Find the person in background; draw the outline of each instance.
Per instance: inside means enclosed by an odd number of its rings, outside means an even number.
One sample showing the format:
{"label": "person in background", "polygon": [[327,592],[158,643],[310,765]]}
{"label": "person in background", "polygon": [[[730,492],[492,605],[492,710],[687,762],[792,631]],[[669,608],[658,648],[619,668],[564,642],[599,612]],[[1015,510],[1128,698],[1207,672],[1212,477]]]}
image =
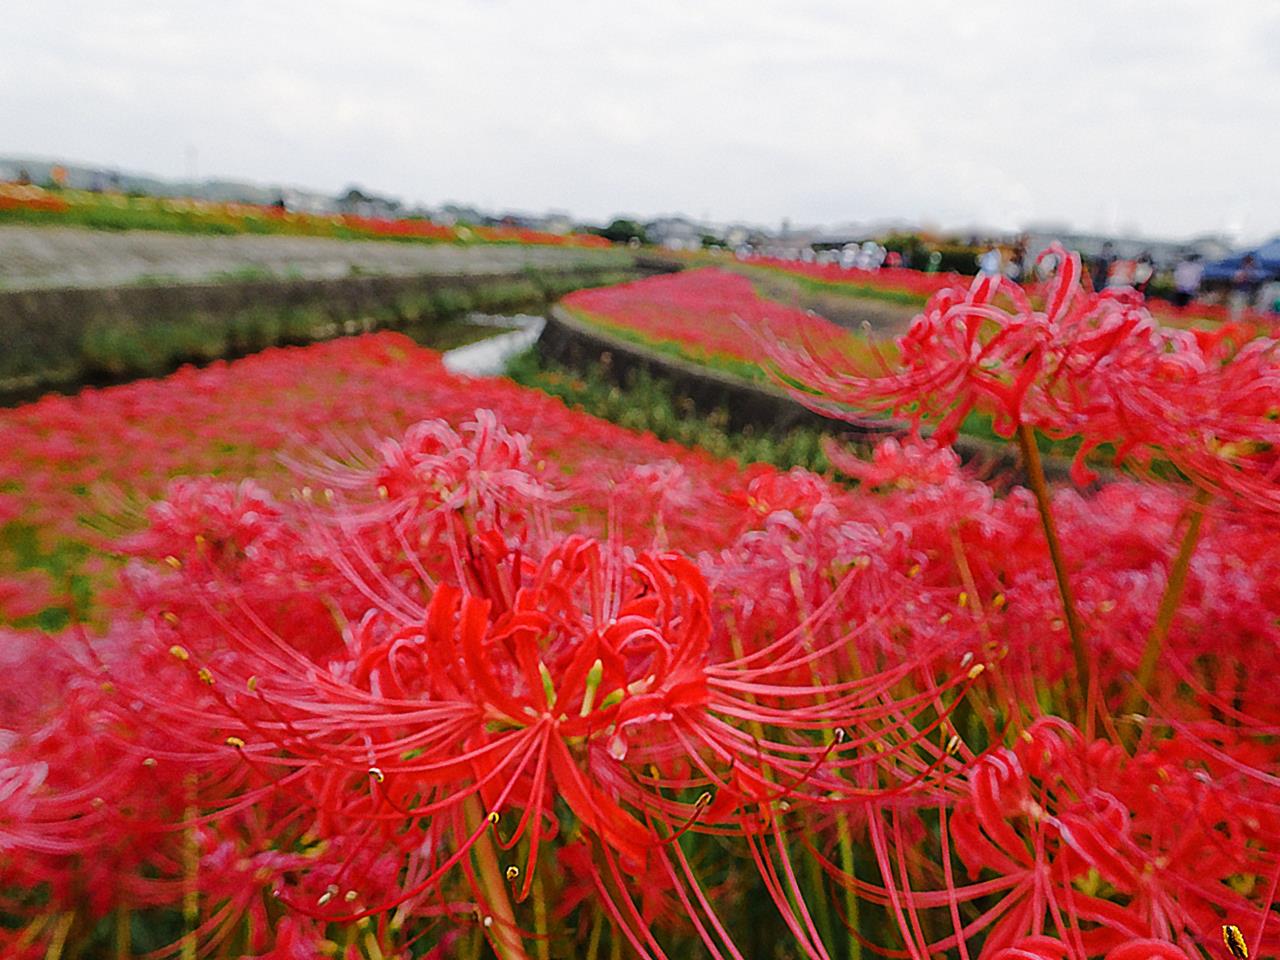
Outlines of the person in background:
{"label": "person in background", "polygon": [[1232,280],[1231,312],[1232,318],[1238,318],[1252,303],[1253,298],[1265,276],[1259,268],[1253,253],[1245,255]]}
{"label": "person in background", "polygon": [[1175,266],[1173,277],[1175,290],[1173,303],[1180,308],[1185,308],[1198,295],[1204,268],[1199,255],[1194,253],[1185,257]]}
{"label": "person in background", "polygon": [[986,276],[995,276],[1001,274],[1002,258],[1000,250],[993,244],[988,250],[979,257],[978,264],[981,275]]}
{"label": "person in background", "polygon": [[1149,285],[1155,274],[1155,267],[1152,255],[1149,251],[1143,251],[1136,260],[1134,264],[1132,281],[1134,289],[1145,296]]}
{"label": "person in background", "polygon": [[1010,256],[1007,272],[1008,277],[1016,282],[1022,282],[1027,273],[1028,237],[1023,233],[1018,238]]}
{"label": "person in background", "polygon": [[1280,279],[1274,278],[1261,287],[1256,303],[1258,309],[1275,314],[1280,314]]}
{"label": "person in background", "polygon": [[1105,290],[1109,283],[1111,271],[1115,260],[1114,249],[1112,242],[1107,240],[1103,245],[1100,253],[1092,262],[1090,270],[1092,280],[1095,291]]}

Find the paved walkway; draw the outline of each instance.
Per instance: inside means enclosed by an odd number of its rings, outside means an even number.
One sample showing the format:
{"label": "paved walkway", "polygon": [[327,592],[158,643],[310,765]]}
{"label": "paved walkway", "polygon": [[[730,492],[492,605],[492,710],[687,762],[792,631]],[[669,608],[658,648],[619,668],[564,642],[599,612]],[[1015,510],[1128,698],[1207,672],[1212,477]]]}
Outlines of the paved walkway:
{"label": "paved walkway", "polygon": [[141,231],[114,232],[68,227],[37,227],[0,224],[0,289],[23,289],[47,287],[96,287],[145,282],[196,282],[235,277],[247,280],[255,275],[313,279],[343,277],[362,272],[371,274],[494,273],[517,271],[525,267],[570,267],[576,264],[630,263],[623,251],[504,245],[461,246],[384,241],[350,241],[325,238],[251,235],[210,236]]}

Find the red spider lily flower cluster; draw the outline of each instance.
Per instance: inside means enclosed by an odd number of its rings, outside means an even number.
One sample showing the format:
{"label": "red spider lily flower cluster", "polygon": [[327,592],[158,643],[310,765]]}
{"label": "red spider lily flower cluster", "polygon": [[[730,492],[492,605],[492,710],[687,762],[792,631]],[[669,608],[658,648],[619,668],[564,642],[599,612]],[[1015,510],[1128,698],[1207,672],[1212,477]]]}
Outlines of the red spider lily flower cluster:
{"label": "red spider lily flower cluster", "polygon": [[[521,876],[514,902],[528,898],[535,880],[587,883],[614,929],[642,954],[662,953],[648,926],[672,918],[640,912],[629,876],[659,877],[713,951],[737,949],[677,843],[687,833],[744,837],[789,927],[807,954],[825,955],[795,876],[781,814],[789,809],[836,810],[928,783],[952,764],[935,734],[959,694],[981,671],[944,657],[945,643],[904,650],[882,670],[844,654],[859,629],[832,620],[843,582],[818,607],[763,635],[732,635],[717,611],[736,602],[736,588],[717,602],[702,570],[688,557],[552,532],[512,518],[524,498],[536,509],[544,483],[529,473],[528,444],[483,411],[456,432],[441,422],[418,424],[400,441],[381,444],[367,467],[327,473],[346,482],[325,508],[303,502],[291,513],[251,484],[182,481],[150,512],[152,527],[122,545],[159,563],[132,571],[132,605],[146,615],[145,627],[119,650],[98,645],[87,681],[100,680],[97,707],[118,767],[183,771],[166,796],[132,797],[133,782],[97,785],[96,805],[155,834],[167,819],[216,832],[218,851],[237,841],[276,898],[319,925],[395,911],[418,918],[475,904],[498,951],[518,955],[518,931],[504,885]],[[34,837],[55,827],[74,835],[86,826],[53,792],[20,818]],[[560,881],[540,854],[559,837],[590,853],[567,861],[586,874]],[[804,515],[823,484],[798,476],[798,488],[768,493]],[[257,851],[244,834],[275,810],[282,834]],[[899,698],[892,689],[915,676],[927,682],[921,693]],[[324,846],[309,862],[281,854],[303,844]],[[219,917],[261,926],[224,905]],[[511,852],[499,877],[495,845]],[[226,936],[224,924],[202,930],[211,940]]]}
{"label": "red spider lily flower cluster", "polygon": [[747,364],[749,370],[767,362],[769,355],[762,341],[742,335],[742,326],[771,330],[775,335],[797,343],[840,344],[848,339],[851,350],[854,344],[846,331],[816,314],[779,304],[758,296],[747,277],[717,268],[704,268],[615,286],[576,291],[561,301],[568,310],[598,326],[675,350],[702,362]]}
{"label": "red spider lily flower cluster", "polygon": [[[1221,950],[1222,925],[1235,925],[1256,956],[1280,945],[1280,697],[1280,547],[1243,511],[1210,511],[1189,540],[1185,492],[1152,479],[1045,492],[1061,542],[1060,558],[1047,551],[1039,493],[976,479],[946,447],[889,439],[864,461],[832,448],[831,461],[856,487],[801,470],[733,466],[601,423],[513,385],[454,377],[402,337],[380,335],[263,355],[151,382],[41,402],[0,415],[15,450],[1,480],[8,585],[0,645],[0,944],[11,956],[182,951],[213,957],[605,956],[805,956],[953,956],[1025,960],[1195,958]],[[1123,352],[1104,343],[1039,364],[1030,319],[1000,361],[941,381],[1018,422],[1100,423],[1137,403],[1123,389],[1073,400],[1072,377],[1122,383],[1132,372],[1097,373]],[[1245,370],[1265,370],[1266,345],[1202,343],[1216,389],[1238,383],[1213,429],[1265,454]],[[1069,578],[1092,674],[1090,709],[1077,715],[1073,650],[1055,565]],[[1039,314],[1063,317],[1084,306],[1115,325],[1143,319],[1137,305],[1089,306],[1060,283]],[[90,623],[46,635],[30,629],[34,607],[78,590],[67,610]],[[110,565],[63,577],[49,556],[93,546],[112,550]],[[1140,328],[1172,357],[1194,356],[1176,335]],[[169,935],[127,942],[150,924]],[[1157,631],[1157,670],[1143,673]]]}
{"label": "red spider lily flower cluster", "polygon": [[[986,927],[982,956],[1005,956],[1048,934],[1062,956],[1113,956],[1130,942],[1160,942],[1156,954],[1187,956],[1228,918],[1255,914],[1242,875],[1267,885],[1280,866],[1273,852],[1279,810],[1262,785],[1237,782],[1178,736],[1131,756],[1106,739],[1089,741],[1062,720],[1041,720],[1025,729],[1012,748],[1000,749],[974,765],[941,828],[969,880],[950,877],[941,889],[921,891],[911,885],[932,871],[904,861],[888,875],[885,889],[868,890],[868,895],[893,905],[917,938],[913,949],[925,953],[960,945]],[[982,901],[984,910],[962,919],[961,906]],[[1275,918],[1263,923],[1269,940],[1275,936]],[[929,943],[926,929],[948,931]],[[932,925],[921,918],[930,912],[938,915]]]}
{"label": "red spider lily flower cluster", "polygon": [[[930,273],[903,267],[883,267],[874,271],[831,264],[808,263],[765,257],[753,257],[748,260],[751,266],[818,281],[838,289],[843,288],[854,295],[867,288],[909,294],[923,302],[936,293],[964,282],[958,274]],[[1250,310],[1237,317],[1227,305],[1198,300],[1180,308],[1163,299],[1151,297],[1146,302],[1152,313],[1162,321],[1176,326],[1185,325],[1190,321],[1209,321],[1245,334],[1246,340],[1261,335],[1275,335],[1277,329],[1274,315]]]}
{"label": "red spider lily flower cluster", "polygon": [[1033,427],[1055,438],[1080,437],[1076,479],[1090,480],[1084,457],[1103,444],[1114,446],[1116,460],[1146,464],[1165,459],[1212,492],[1237,494],[1245,503],[1278,506],[1274,449],[1278,439],[1280,353],[1274,340],[1261,336],[1243,343],[1160,326],[1132,290],[1088,291],[1081,283],[1080,257],[1055,247],[1044,255],[1056,259],[1056,273],[1034,300],[1023,287],[1002,277],[979,277],[967,288],[953,288],[936,293],[897,344],[897,365],[879,371],[805,346],[797,349],[780,340],[773,354],[782,376],[805,387],[794,394],[819,409],[843,416],[883,410],[910,417],[916,425],[933,424],[939,443],[951,442],[964,419],[975,410],[992,415],[997,434],[1011,437],[1021,426]]}

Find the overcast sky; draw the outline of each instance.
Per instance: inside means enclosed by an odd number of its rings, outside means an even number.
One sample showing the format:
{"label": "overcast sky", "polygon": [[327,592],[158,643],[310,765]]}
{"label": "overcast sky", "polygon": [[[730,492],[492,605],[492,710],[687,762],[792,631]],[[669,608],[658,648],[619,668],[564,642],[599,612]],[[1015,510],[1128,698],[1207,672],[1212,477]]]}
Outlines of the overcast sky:
{"label": "overcast sky", "polygon": [[0,154],[48,155],[177,177],[187,174],[193,150],[198,174],[336,190],[352,182],[428,205],[454,200],[500,209],[567,209],[582,217],[676,212],[723,221],[833,223],[894,217],[951,226],[981,223],[1008,228],[1039,220],[1173,237],[1223,230],[1251,240],[1280,230],[1280,3],[1275,0],[1032,3],[919,0],[903,3],[548,0],[380,0],[352,3],[216,0],[113,3],[33,0],[8,4],[0,37]]}

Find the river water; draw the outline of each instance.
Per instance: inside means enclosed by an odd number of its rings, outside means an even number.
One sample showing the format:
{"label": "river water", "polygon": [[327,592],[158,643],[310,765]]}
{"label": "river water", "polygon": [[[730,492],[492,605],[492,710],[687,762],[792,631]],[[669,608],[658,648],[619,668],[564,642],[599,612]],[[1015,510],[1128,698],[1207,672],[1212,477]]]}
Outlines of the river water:
{"label": "river water", "polygon": [[490,376],[503,374],[508,360],[529,348],[537,341],[545,323],[544,317],[526,314],[495,316],[473,314],[466,319],[473,325],[497,327],[509,331],[445,352],[442,357],[445,367],[452,372],[476,376]]}

